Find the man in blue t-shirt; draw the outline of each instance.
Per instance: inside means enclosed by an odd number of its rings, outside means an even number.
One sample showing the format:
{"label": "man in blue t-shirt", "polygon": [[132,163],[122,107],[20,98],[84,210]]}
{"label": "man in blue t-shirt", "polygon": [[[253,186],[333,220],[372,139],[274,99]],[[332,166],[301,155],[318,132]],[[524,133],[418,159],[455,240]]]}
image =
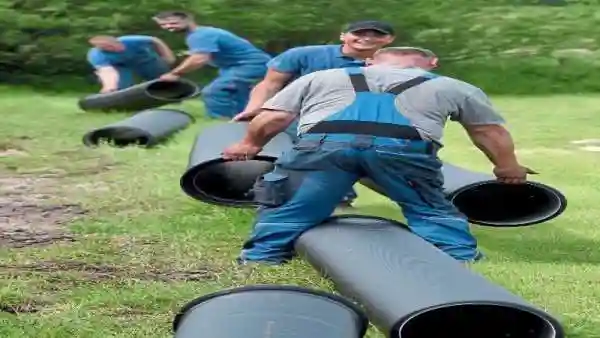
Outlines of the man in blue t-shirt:
{"label": "man in blue t-shirt", "polygon": [[89,39],[89,43],[93,46],[87,54],[87,60],[93,66],[102,86],[101,93],[106,93],[126,88],[134,85],[134,74],[146,81],[155,79],[168,72],[171,64],[175,63],[175,57],[171,49],[161,40],[155,37],[142,35],[127,35],[116,38],[111,36],[96,36]]}
{"label": "man in blue t-shirt", "polygon": [[187,33],[186,42],[189,49],[189,55],[180,65],[161,77],[166,80],[178,78],[183,75],[206,65],[210,65],[219,69],[219,76],[202,90],[202,98],[209,116],[217,118],[231,118],[246,107],[252,86],[263,78],[267,70],[266,64],[272,58],[248,41],[226,30],[213,27],[197,25],[190,14],[182,12],[166,12],[155,15],[153,19],[162,28],[172,32]]}
{"label": "man in blue t-shirt", "polygon": [[[395,33],[393,29],[389,24],[378,21],[359,21],[347,25],[340,37],[342,44],[332,45],[317,45],[292,48],[273,58],[268,64],[269,69],[264,79],[253,89],[248,104],[243,111],[234,117],[233,121],[251,120],[260,112],[264,103],[284,87],[295,79],[317,71],[337,68],[360,67],[365,66],[365,61],[373,56],[376,51],[394,41]],[[351,206],[352,201],[357,197],[353,189],[342,202],[342,206]],[[297,120],[286,131],[292,138],[297,138]]]}

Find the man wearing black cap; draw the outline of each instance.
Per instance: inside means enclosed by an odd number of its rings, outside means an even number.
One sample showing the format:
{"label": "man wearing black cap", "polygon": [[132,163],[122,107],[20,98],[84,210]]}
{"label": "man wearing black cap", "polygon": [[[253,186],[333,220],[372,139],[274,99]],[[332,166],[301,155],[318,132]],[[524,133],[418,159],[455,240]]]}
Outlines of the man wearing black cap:
{"label": "man wearing black cap", "polygon": [[[377,50],[393,42],[395,33],[391,25],[380,21],[359,21],[347,25],[340,36],[342,44],[336,45],[317,45],[297,47],[288,50],[275,57],[267,64],[268,71],[265,77],[252,91],[249,102],[243,112],[234,117],[234,121],[252,120],[260,111],[263,104],[293,80],[307,74],[322,70],[341,68],[361,67],[365,66],[365,60],[371,58]],[[342,201],[341,206],[351,206],[352,202],[357,196],[353,189]],[[297,121],[285,131],[293,137],[297,138]]]}

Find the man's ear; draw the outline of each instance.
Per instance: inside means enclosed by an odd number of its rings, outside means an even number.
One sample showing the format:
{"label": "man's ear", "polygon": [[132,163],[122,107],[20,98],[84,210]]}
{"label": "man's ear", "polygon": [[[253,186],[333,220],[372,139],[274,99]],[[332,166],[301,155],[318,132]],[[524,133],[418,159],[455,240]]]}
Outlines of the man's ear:
{"label": "man's ear", "polygon": [[366,66],[370,66],[374,64],[374,59],[372,58],[366,58],[365,60],[365,64]]}
{"label": "man's ear", "polygon": [[343,32],[341,33],[340,34],[340,38],[339,36],[340,41],[344,42],[345,37],[345,33]]}
{"label": "man's ear", "polygon": [[438,66],[439,59],[437,57],[433,57],[432,59],[431,57],[430,63],[432,67],[432,69],[435,68],[439,67]]}

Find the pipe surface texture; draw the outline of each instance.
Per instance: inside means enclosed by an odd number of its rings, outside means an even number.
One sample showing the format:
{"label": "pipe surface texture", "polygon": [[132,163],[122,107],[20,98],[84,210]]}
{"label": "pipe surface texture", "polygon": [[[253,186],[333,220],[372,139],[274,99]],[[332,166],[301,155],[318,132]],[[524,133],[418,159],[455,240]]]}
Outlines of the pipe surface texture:
{"label": "pipe surface texture", "polygon": [[95,110],[104,111],[136,111],[154,108],[188,99],[198,95],[199,91],[198,86],[189,80],[185,79],[179,79],[176,81],[152,80],[139,84],[114,92],[103,94],[95,94],[89,95],[80,99],[78,104],[81,109],[87,111]]}
{"label": "pipe surface texture", "polygon": [[173,325],[176,338],[328,338],[360,338],[364,336],[368,325],[368,320],[360,308],[342,297],[320,291],[288,285],[251,285],[214,293],[201,297],[185,305],[175,318]]}
{"label": "pipe surface texture", "polygon": [[209,203],[223,206],[246,207],[256,206],[251,191],[257,178],[273,169],[273,163],[282,153],[292,147],[292,139],[285,133],[279,134],[268,143],[258,155],[251,160],[243,161],[225,161],[222,157],[222,151],[227,147],[243,139],[248,126],[248,122],[226,122],[211,126],[202,130],[198,135],[189,156],[188,168],[181,178],[180,183],[182,190],[192,198]]}
{"label": "pipe surface texture", "polygon": [[331,279],[342,294],[362,304],[371,322],[390,338],[429,338],[444,337],[477,338],[564,338],[564,331],[559,322],[553,317],[471,271],[455,260],[408,230],[401,224],[390,220],[365,216],[344,215],[333,218],[306,232],[296,241],[295,250],[325,276]]}
{"label": "pipe surface texture", "polygon": [[[472,223],[484,226],[503,227],[513,227],[534,225],[548,221],[555,218],[565,211],[567,203],[566,197],[556,189],[544,184],[530,181],[521,185],[500,184],[493,175],[475,172],[446,163],[444,163],[442,170],[444,178],[444,190],[447,197]],[[377,184],[370,179],[361,179],[361,184],[383,195],[387,195]]]}
{"label": "pipe surface texture", "polygon": [[83,138],[83,143],[87,146],[96,146],[103,141],[105,141],[114,146],[121,147],[129,145],[140,145],[148,148],[156,145],[194,122],[194,118],[187,113],[179,110],[171,109],[150,109],[138,113],[124,120],[86,133]]}

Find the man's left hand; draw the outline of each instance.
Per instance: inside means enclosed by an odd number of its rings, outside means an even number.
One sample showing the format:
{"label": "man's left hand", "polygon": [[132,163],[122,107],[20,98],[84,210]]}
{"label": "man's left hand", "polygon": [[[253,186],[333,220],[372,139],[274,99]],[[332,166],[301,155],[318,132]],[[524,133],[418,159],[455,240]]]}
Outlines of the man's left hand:
{"label": "man's left hand", "polygon": [[165,73],[159,77],[159,80],[170,81],[176,81],[180,79],[180,76],[170,73]]}
{"label": "man's left hand", "polygon": [[251,159],[259,153],[263,148],[249,143],[241,142],[237,143],[232,145],[224,150],[222,154],[222,157],[227,160],[242,161]]}

